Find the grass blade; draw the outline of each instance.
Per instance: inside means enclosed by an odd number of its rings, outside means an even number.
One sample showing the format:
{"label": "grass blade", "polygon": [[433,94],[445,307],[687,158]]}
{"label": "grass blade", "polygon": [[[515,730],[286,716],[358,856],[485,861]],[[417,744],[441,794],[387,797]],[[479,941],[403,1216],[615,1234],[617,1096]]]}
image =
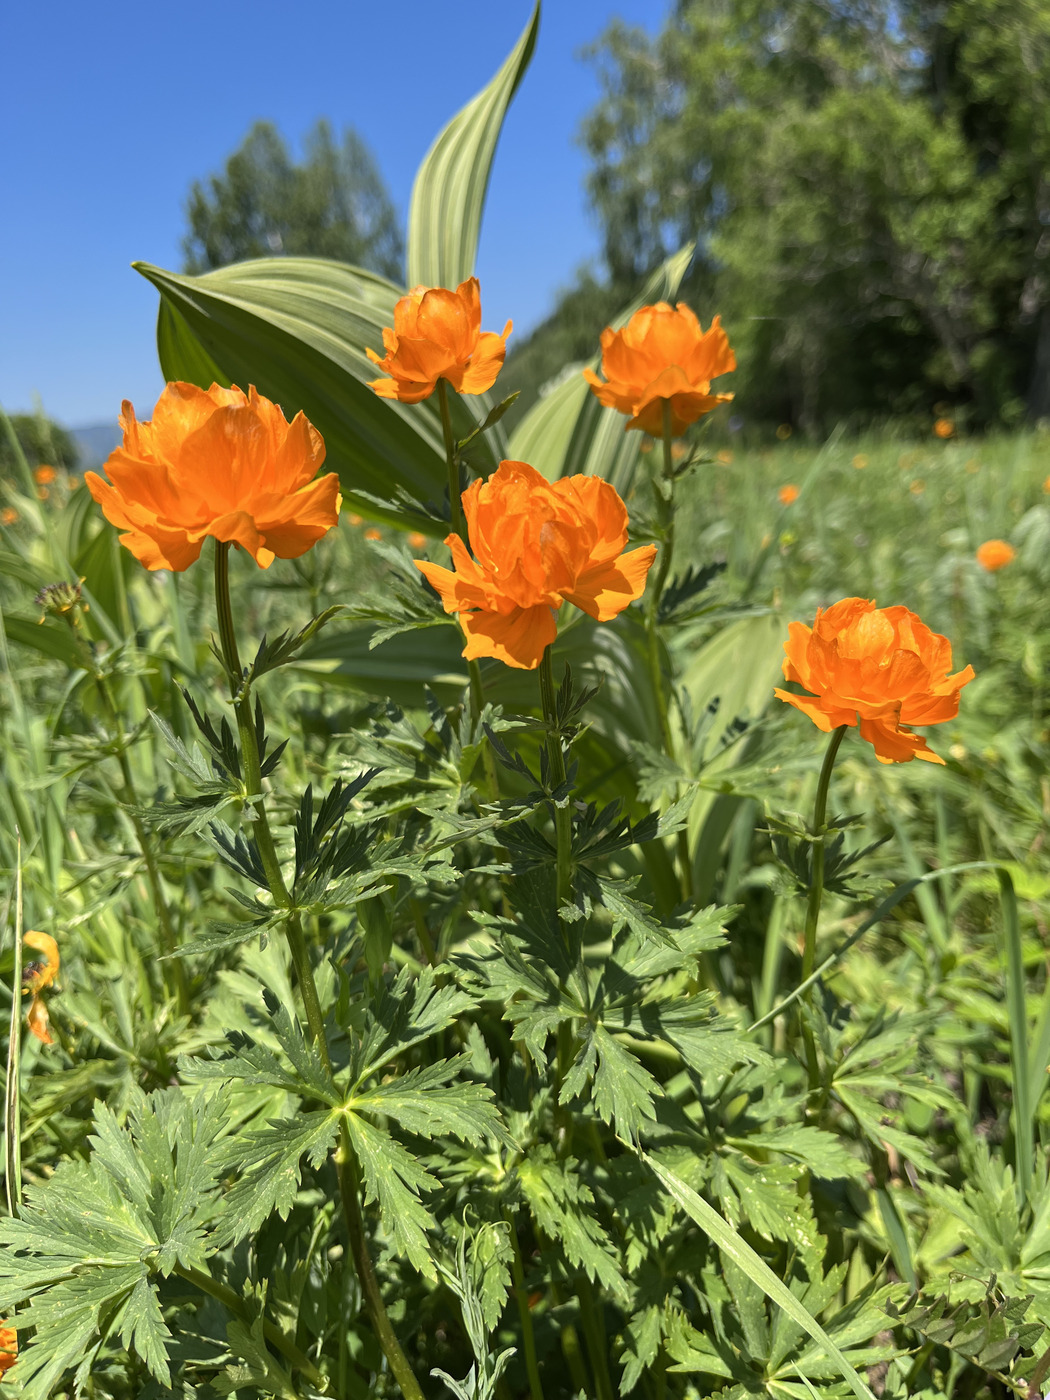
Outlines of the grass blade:
{"label": "grass blade", "polygon": [[672,1198],[709,1237],[727,1258],[737,1265],[758,1288],[827,1351],[828,1357],[833,1360],[852,1391],[862,1400],[873,1400],[873,1394],[841,1351],[805,1307],[723,1217],[690,1186],[646,1153],[639,1155],[650,1166]]}

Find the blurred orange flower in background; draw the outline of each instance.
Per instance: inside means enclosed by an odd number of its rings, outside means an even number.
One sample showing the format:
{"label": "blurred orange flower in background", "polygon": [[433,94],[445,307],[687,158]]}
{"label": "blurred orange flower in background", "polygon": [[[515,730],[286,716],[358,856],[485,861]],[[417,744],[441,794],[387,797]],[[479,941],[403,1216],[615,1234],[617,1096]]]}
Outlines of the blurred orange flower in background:
{"label": "blurred orange flower in background", "polygon": [[17,1339],[17,1333],[15,1329],[6,1325],[0,1325],[0,1377],[13,1366],[17,1359],[18,1352]]}
{"label": "blurred orange flower in background", "polygon": [[417,531],[409,533],[408,540],[409,546],[413,549],[423,549],[427,544],[427,537],[424,533]]}
{"label": "blurred orange flower in background", "polygon": [[613,487],[597,476],[577,475],[550,482],[524,462],[504,461],[487,481],[475,481],[461,497],[473,558],[458,535],[450,534],[445,541],[453,553],[454,571],[424,560],[415,563],[441,596],[446,612],[459,614],[467,642],[463,655],[469,659],[491,656],[519,669],[535,669],[556,633],[555,613],[566,599],[599,621],[609,621],[641,595],[657,549],[651,544],[626,552],[628,519],[625,506]]}
{"label": "blurred orange flower in background", "polygon": [[1016,556],[1016,551],[1009,543],[1000,539],[992,539],[981,544],[976,551],[976,559],[979,565],[988,572],[996,572],[1012,562]]}
{"label": "blurred orange flower in background", "polygon": [[783,671],[786,680],[800,683],[811,695],[797,695],[777,688],[775,694],[807,715],[825,733],[844,725],[859,726],[861,736],[872,744],[880,763],[906,762],[916,758],[943,763],[921,737],[911,732],[910,726],[940,723],[957,717],[960,689],[975,677],[971,665],[951,676],[951,645],[947,638],[931,631],[916,615],[901,605],[880,610],[872,600],[846,598],[825,609],[818,609],[813,628],[797,621],[790,624]]}
{"label": "blurred orange flower in background", "polygon": [[852,464],[855,469],[862,470],[866,468],[869,464],[869,458],[866,454],[858,453],[852,457]]}
{"label": "blurred orange flower in background", "polygon": [[371,542],[375,542],[382,539],[382,533],[377,527],[369,527],[364,533],[364,540]]}
{"label": "blurred orange flower in background", "polygon": [[394,305],[394,329],[384,327],[382,334],[386,355],[382,359],[370,348],[365,348],[369,359],[390,377],[369,382],[378,396],[416,404],[433,393],[440,378],[446,380],[461,394],[480,394],[492,387],[505,359],[507,338],[512,330],[512,321],[508,320],[501,335],[481,331],[480,285],[474,276],[455,289],[416,287]]}
{"label": "blurred orange flower in background", "polygon": [[782,486],[778,492],[778,498],[781,504],[785,506],[792,504],[798,499],[800,492],[798,485],[788,483]]}
{"label": "blurred orange flower in background", "polygon": [[35,930],[27,930],[23,936],[23,944],[43,954],[43,959],[24,962],[22,972],[22,994],[33,996],[26,1021],[30,1031],[45,1044],[54,1043],[49,1028],[49,1017],[41,992],[52,986],[59,970],[60,960],[57,943],[51,935]]}
{"label": "blurred orange flower in background", "polygon": [[949,419],[941,417],[937,419],[934,424],[933,431],[938,438],[945,439],[951,438],[955,433],[955,424]]}
{"label": "blurred orange flower in background", "polygon": [[166,384],[151,421],[138,423],[131,402],[124,401],[121,419],[125,439],[104,464],[109,483],[93,471],[85,474],[85,482],[109,522],[125,531],[120,540],[147,569],[185,570],[198,559],[205,537],[236,543],[266,569],[277,558],[299,558],[337,522],[340,499],[338,478],[334,472],[313,480],[326,455],[322,437],[300,412],[289,425],[279,407],[250,388],[249,393],[213,384],[207,391],[184,382]]}
{"label": "blurred orange flower in background", "polygon": [[44,464],[38,466],[34,469],[33,476],[36,483],[42,486],[46,486],[52,483],[57,477],[57,470],[52,466]]}
{"label": "blurred orange flower in background", "polygon": [[18,520],[18,514],[17,510],[9,506],[0,511],[0,521],[3,525],[8,526],[12,525]]}
{"label": "blurred orange flower in background", "polygon": [[706,333],[702,331],[699,320],[684,302],[674,307],[662,302],[639,309],[622,329],[606,328],[601,335],[603,381],[588,367],[582,373],[601,403],[631,417],[625,428],[638,428],[658,437],[663,435],[663,402],[670,403],[672,435],[677,436],[700,417],[733,397],[731,393],[711,394],[711,380],[736,368],[736,359],[717,315]]}

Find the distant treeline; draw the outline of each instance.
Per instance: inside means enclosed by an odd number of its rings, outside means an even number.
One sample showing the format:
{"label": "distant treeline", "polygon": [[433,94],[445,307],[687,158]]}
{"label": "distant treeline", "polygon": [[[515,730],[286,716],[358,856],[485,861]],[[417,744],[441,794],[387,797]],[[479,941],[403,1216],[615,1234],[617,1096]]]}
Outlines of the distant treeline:
{"label": "distant treeline", "polygon": [[682,294],[706,321],[720,311],[738,352],[737,407],[743,415],[823,430],[833,422],[929,415],[939,402],[976,426],[1050,416],[1050,0],[685,0],[680,0],[657,39],[615,24],[594,49],[605,93],[584,124],[583,139],[592,162],[588,191],[603,228],[603,275],[587,275],[563,297],[552,316],[510,357],[506,378],[528,398],[569,356],[590,357],[597,331],[663,257],[695,238],[698,252]]}

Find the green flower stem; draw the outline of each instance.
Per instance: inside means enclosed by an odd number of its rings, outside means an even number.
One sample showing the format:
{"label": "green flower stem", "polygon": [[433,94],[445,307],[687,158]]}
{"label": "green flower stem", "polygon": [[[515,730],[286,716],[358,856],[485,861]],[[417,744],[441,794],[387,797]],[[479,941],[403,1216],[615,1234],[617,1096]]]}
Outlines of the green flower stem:
{"label": "green flower stem", "polygon": [[459,472],[446,383],[442,377],[437,380],[437,391],[441,416],[448,472],[451,528],[466,544],[468,539],[460,499]]}
{"label": "green flower stem", "polygon": [[[232,614],[228,568],[229,543],[216,541],[215,568],[215,590],[221,648],[226,667],[238,726],[244,764],[246,796],[253,802],[252,829],[275,904],[288,912],[284,925],[310,1032],[326,1068],[332,1068],[322,1012],[300,918],[284,880],[263,801],[260,757],[250,701],[250,687],[241,668]],[[345,1118],[340,1121],[340,1141],[335,1160],[352,1256],[361,1286],[370,1321],[392,1372],[406,1400],[423,1400],[422,1392],[390,1322],[368,1250],[361,1209],[357,1165]]]}
{"label": "green flower stem", "polygon": [[123,803],[129,810],[129,814],[146,870],[160,933],[161,946],[165,955],[164,980],[168,982],[167,968],[171,968],[177,1005],[181,1014],[189,1015],[190,1003],[185,965],[175,956],[178,940],[165,897],[158,861],[151,836],[138,814],[139,803],[133,774],[127,754],[127,740],[121,717],[106,678],[100,671],[71,614],[63,614],[70,626],[85,668],[92,677],[116,738],[116,754],[123,782]]}
{"label": "green flower stem", "polygon": [[509,1227],[513,1252],[512,1263],[512,1274],[515,1296],[521,1325],[531,1400],[544,1400],[544,1396],[537,1357],[535,1338],[525,1281],[523,1258],[517,1233],[514,1216],[509,1209],[504,1211],[504,1218]]}
{"label": "green flower stem", "polygon": [[[187,1266],[176,1264],[174,1272],[178,1275],[221,1304],[229,1311],[248,1325],[252,1320],[250,1309],[239,1295],[206,1272]],[[306,1377],[310,1384],[320,1390],[325,1389],[325,1379],[317,1368],[310,1360],[282,1330],[270,1321],[264,1319],[263,1329],[266,1340]]]}
{"label": "green flower stem", "polygon": [[[833,731],[823,762],[818,781],[812,828],[813,844],[812,867],[805,924],[802,969],[802,982],[806,981],[812,974],[815,962],[817,929],[823,894],[824,879],[827,800],[831,775],[837,753],[848,726],[842,725]],[[811,1030],[803,1019],[803,1037],[806,1048],[809,1081],[811,1090],[819,1089],[819,1073],[816,1049]]]}
{"label": "green flower stem", "polygon": [[[469,539],[461,505],[459,470],[446,383],[441,377],[437,385],[448,471],[448,484],[450,503],[450,516],[452,529],[469,548]],[[471,658],[468,663],[470,714],[476,726],[484,705],[483,685],[478,661]],[[490,744],[483,744],[482,758],[489,800],[496,801],[499,796],[498,776]]]}
{"label": "green flower stem", "polygon": [[[539,677],[542,707],[547,731],[547,747],[552,787],[557,789],[566,782],[566,770],[558,726],[551,648],[544,649],[539,668]],[[567,802],[554,808],[557,855],[557,901],[559,909],[572,899],[571,850],[571,812]]]}
{"label": "green flower stem", "polygon": [[[646,605],[647,658],[651,684],[657,708],[664,749],[670,759],[676,758],[661,664],[659,636],[659,607],[672,564],[675,541],[675,484],[672,449],[673,439],[670,401],[665,398],[662,402],[662,475],[654,484],[658,518],[664,540],[658,554],[655,578],[646,587]],[[683,897],[690,900],[694,894],[693,872],[687,830],[683,829],[677,833],[676,842]]]}

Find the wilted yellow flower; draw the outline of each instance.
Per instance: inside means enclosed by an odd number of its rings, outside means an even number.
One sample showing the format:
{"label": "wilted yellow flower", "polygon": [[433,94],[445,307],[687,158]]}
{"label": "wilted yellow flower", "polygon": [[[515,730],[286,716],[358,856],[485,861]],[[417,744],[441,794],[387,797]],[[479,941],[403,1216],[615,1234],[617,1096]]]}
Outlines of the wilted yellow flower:
{"label": "wilted yellow flower", "polygon": [[40,993],[52,986],[59,969],[60,961],[57,943],[51,935],[35,930],[27,930],[23,936],[23,944],[43,954],[43,958],[25,962],[22,971],[22,994],[33,996],[26,1022],[30,1030],[44,1045],[54,1043],[49,1028],[49,1018],[46,1005]]}

